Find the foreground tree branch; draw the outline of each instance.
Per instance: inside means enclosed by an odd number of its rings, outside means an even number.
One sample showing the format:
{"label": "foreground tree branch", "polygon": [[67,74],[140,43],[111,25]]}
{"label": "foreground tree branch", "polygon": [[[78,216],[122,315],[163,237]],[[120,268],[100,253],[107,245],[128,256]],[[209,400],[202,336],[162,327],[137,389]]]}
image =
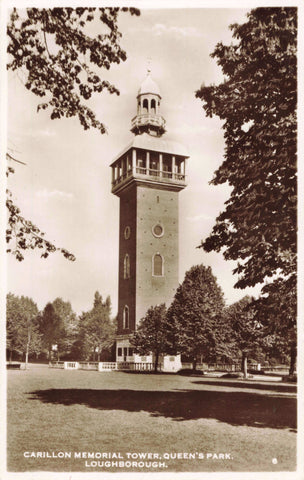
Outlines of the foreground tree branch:
{"label": "foreground tree branch", "polygon": [[[102,133],[106,133],[106,127],[96,116],[86,103],[95,93],[100,93],[105,90],[111,94],[119,95],[119,91],[114,85],[99,76],[102,69],[109,70],[112,64],[118,64],[127,58],[126,53],[119,45],[121,34],[118,28],[118,15],[120,11],[128,11],[132,15],[139,15],[139,10],[132,8],[62,8],[44,9],[30,8],[21,13],[15,7],[11,15],[7,30],[9,38],[8,51],[10,58],[8,69],[13,71],[22,69],[25,74],[25,87],[36,95],[45,100],[38,105],[38,109],[50,109],[50,119],[77,116],[84,129],[96,128]],[[100,22],[100,30],[105,32],[94,37],[89,34],[88,24]],[[89,58],[84,63],[79,60],[79,56]]]}
{"label": "foreground tree branch", "polygon": [[195,95],[202,100],[207,116],[218,115],[224,122],[223,127],[226,146],[224,160],[215,173],[212,183],[216,185],[227,182],[233,187],[224,211],[220,213],[209,237],[201,242],[206,251],[222,251],[225,259],[239,261],[234,271],[238,278],[235,288],[244,288],[263,284],[261,299],[255,305],[258,317],[268,324],[270,333],[280,330],[282,335],[286,335],[286,330],[292,329],[290,346],[294,357],[296,314],[297,256],[297,37],[297,8],[258,8],[249,12],[247,23],[231,25],[235,42],[228,46],[219,43],[212,54],[222,69],[225,79],[220,85],[202,86]]}
{"label": "foreground tree branch", "polygon": [[[41,258],[47,258],[49,254],[58,251],[60,251],[68,260],[75,261],[75,256],[64,248],[58,248],[51,242],[44,237],[45,234],[35,225],[31,221],[24,218],[19,208],[13,200],[11,191],[7,189],[7,194],[6,205],[8,213],[7,219],[6,240],[8,245],[7,252],[12,254],[19,261],[24,260],[24,251],[31,249],[41,249]],[[10,165],[7,169],[7,177],[10,173],[14,173],[14,169]],[[11,160],[15,160],[11,155],[7,154],[7,158]]]}

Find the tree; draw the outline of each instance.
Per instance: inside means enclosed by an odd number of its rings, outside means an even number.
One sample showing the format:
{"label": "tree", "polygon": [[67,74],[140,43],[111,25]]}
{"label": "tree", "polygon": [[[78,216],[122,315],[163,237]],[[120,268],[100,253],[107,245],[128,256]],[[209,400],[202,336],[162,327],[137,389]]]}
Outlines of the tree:
{"label": "tree", "polygon": [[168,310],[167,320],[168,324],[168,336],[171,346],[176,352],[184,354],[191,358],[193,362],[193,369],[195,370],[198,359],[202,356],[207,359],[214,357],[217,353],[217,346],[219,342],[219,333],[216,328],[221,325],[221,321],[224,305],[223,293],[212,273],[211,268],[203,265],[198,265],[192,267],[186,274],[183,283],[178,287],[173,301]]}
{"label": "tree", "polygon": [[[11,14],[7,30],[9,38],[8,49],[11,60],[8,64],[8,69],[15,70],[21,69],[25,77],[25,87],[44,101],[37,106],[37,111],[50,108],[51,119],[76,116],[85,130],[91,127],[97,128],[102,134],[106,132],[105,126],[96,117],[95,113],[86,105],[86,101],[90,99],[94,93],[100,93],[105,90],[111,94],[119,94],[119,90],[106,80],[102,80],[99,74],[100,69],[109,70],[112,64],[118,64],[127,58],[126,53],[119,44],[121,35],[118,29],[118,16],[120,9],[116,8],[59,8],[47,9],[29,8],[21,12],[14,8]],[[96,24],[100,34],[92,35],[88,27],[90,23]],[[124,12],[129,11],[131,15],[139,15],[139,10],[134,8],[121,8]]]}
{"label": "tree", "polygon": [[58,343],[57,343],[59,351],[65,354],[65,355],[70,353],[72,349],[73,344],[76,340],[78,332],[78,321],[77,317],[75,313],[72,309],[71,303],[67,301],[63,301],[62,298],[57,297],[52,303],[55,313],[61,320],[63,326],[62,329],[62,334],[60,339]]}
{"label": "tree", "polygon": [[64,335],[64,324],[62,319],[56,312],[53,304],[49,302],[45,307],[43,311],[42,315],[39,316],[39,329],[42,336],[42,341],[44,346],[48,352],[48,357],[50,361],[52,357],[52,349],[55,348],[57,349],[57,361],[60,357],[58,346],[61,340]]}
{"label": "tree", "polygon": [[111,302],[109,296],[104,303],[99,292],[95,292],[94,299],[94,305],[91,310],[82,314],[80,318],[78,344],[82,351],[82,356],[88,358],[93,356],[94,361],[97,353],[97,359],[99,362],[103,351],[109,350],[115,340],[115,327],[110,317],[111,311]]}
{"label": "tree", "polygon": [[156,373],[158,369],[159,359],[161,354],[166,352],[167,345],[166,336],[166,316],[167,310],[165,304],[160,304],[149,308],[144,318],[143,317],[136,331],[130,341],[134,347],[135,351],[142,355],[146,355],[152,353],[154,357],[154,369]]}
{"label": "tree", "polygon": [[294,331],[296,320],[296,252],[297,224],[296,219],[297,197],[296,163],[297,133],[296,116],[297,94],[297,8],[257,8],[248,13],[248,21],[241,25],[231,25],[235,42],[228,47],[219,42],[211,56],[216,58],[224,73],[224,81],[220,85],[202,86],[195,95],[202,100],[207,116],[218,115],[224,122],[223,126],[226,145],[224,162],[217,170],[211,183],[216,185],[228,182],[232,189],[224,211],[220,213],[209,237],[202,242],[202,247],[207,251],[223,251],[224,259],[239,261],[234,271],[238,276],[235,288],[250,287],[264,282],[261,292],[261,301],[256,305],[257,319],[273,310],[274,329],[280,323],[285,329],[287,312],[289,324]]}
{"label": "tree", "polygon": [[37,306],[31,298],[22,296],[20,297],[16,296],[11,293],[8,293],[6,310],[7,316],[7,347],[10,353],[10,363],[12,360],[12,355],[14,351],[25,356],[25,367],[28,363],[29,354],[34,353],[38,354],[41,350],[41,338],[38,327],[37,320],[38,310]]}
{"label": "tree", "polygon": [[295,289],[297,285],[293,285],[294,278],[290,277],[289,279],[264,285],[264,291],[269,292],[268,296],[262,296],[255,301],[255,307],[259,313],[259,317],[264,326],[265,340],[271,346],[274,351],[279,351],[284,355],[288,354],[290,358],[290,364],[289,375],[294,374],[296,366],[297,350],[297,305]]}
{"label": "tree", "polygon": [[[20,72],[26,88],[44,101],[37,106],[37,111],[50,109],[50,119],[77,116],[84,129],[96,128],[102,133],[106,133],[106,127],[85,103],[95,94],[99,94],[105,90],[109,93],[119,95],[119,90],[107,80],[102,80],[99,73],[103,68],[109,70],[112,64],[118,64],[127,58],[126,53],[119,45],[121,34],[118,29],[118,11],[129,11],[131,15],[139,15],[139,10],[134,8],[61,8],[45,9],[29,8],[21,11],[13,8],[7,28],[9,40],[7,49],[10,60],[7,69]],[[42,249],[41,257],[46,258],[52,253],[59,250],[68,260],[75,260],[75,256],[64,248],[58,248],[44,237],[44,233],[30,221],[25,219],[13,200],[11,193],[8,190],[6,204],[8,211],[8,224],[6,236],[9,247],[7,251],[14,255],[21,262],[24,258],[24,251],[28,249]],[[88,25],[99,24],[99,34],[91,35]],[[11,155],[7,154],[8,158],[14,160]],[[14,172],[11,167],[7,172]]]}
{"label": "tree", "polygon": [[245,296],[240,300],[234,303],[226,308],[224,317],[228,327],[230,330],[230,337],[232,341],[232,351],[235,355],[240,352],[242,360],[242,370],[244,374],[244,378],[247,378],[247,362],[249,354],[255,354],[258,348],[261,344],[262,331],[262,324],[256,320],[256,316],[253,307],[253,298],[249,296]]}

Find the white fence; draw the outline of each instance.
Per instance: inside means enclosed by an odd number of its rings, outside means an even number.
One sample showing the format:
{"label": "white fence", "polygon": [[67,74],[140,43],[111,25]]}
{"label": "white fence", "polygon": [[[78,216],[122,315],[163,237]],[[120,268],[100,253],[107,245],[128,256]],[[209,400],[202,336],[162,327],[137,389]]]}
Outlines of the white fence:
{"label": "white fence", "polygon": [[99,362],[98,367],[98,371],[110,371],[117,370],[117,362]]}
{"label": "white fence", "polygon": [[78,362],[64,362],[64,369],[73,370],[78,370],[79,366]]}
{"label": "white fence", "polygon": [[89,370],[106,372],[107,371],[114,371],[118,370],[123,371],[150,371],[154,370],[154,364],[145,362],[69,362],[57,361],[55,362],[50,362],[49,365],[50,368],[58,368],[70,370]]}
{"label": "white fence", "polygon": [[153,363],[143,362],[117,362],[117,370],[134,371],[150,371],[154,370],[154,365]]}
{"label": "white fence", "polygon": [[78,368],[82,370],[93,370],[98,371],[98,368],[99,362],[78,362],[79,367]]}
{"label": "white fence", "polygon": [[49,367],[52,368],[56,368],[72,370],[76,370],[80,367],[79,366],[78,362],[72,362],[60,361],[57,361],[53,362],[49,362]]}
{"label": "white fence", "polygon": [[[58,361],[54,362],[49,362],[49,368],[58,368],[70,370],[86,370],[107,372],[112,371],[153,371],[155,365],[151,362],[85,362]],[[236,364],[212,363],[214,364],[197,364],[197,370],[206,370],[212,371],[216,370],[225,371],[232,371],[232,372],[240,370],[240,365]],[[188,368],[192,369],[192,363],[183,363],[181,365],[182,369]],[[252,364],[247,366],[249,368],[259,370],[261,365],[257,364]],[[163,371],[162,366],[160,363],[157,371]]]}
{"label": "white fence", "polygon": [[[196,370],[207,371],[213,371],[217,370],[222,371],[236,371],[240,369],[240,365],[236,364],[218,363],[208,363],[210,364],[204,363],[197,363],[196,366]],[[192,369],[193,367],[193,363],[189,362],[188,363],[184,362],[182,364],[182,368],[185,369]]]}
{"label": "white fence", "polygon": [[49,367],[52,368],[59,368],[63,369],[66,367],[64,366],[65,362],[61,361],[57,361],[55,362],[49,362]]}
{"label": "white fence", "polygon": [[213,370],[226,371],[233,372],[238,371],[241,369],[241,365],[239,364],[235,364],[219,363],[216,363],[212,364],[208,364],[208,370]]}

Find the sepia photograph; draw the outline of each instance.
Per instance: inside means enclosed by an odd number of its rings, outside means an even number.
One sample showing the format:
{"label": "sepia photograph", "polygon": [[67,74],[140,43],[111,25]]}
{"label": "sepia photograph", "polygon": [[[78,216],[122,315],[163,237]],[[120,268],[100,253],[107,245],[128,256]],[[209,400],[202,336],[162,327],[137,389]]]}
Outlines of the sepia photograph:
{"label": "sepia photograph", "polygon": [[301,213],[298,201],[298,148],[303,153],[298,137],[300,58],[302,7],[299,2],[191,2],[67,2],[63,3],[16,1],[1,4],[1,143],[3,264],[2,275],[2,405],[6,426],[0,439],[3,459],[0,476],[5,480],[116,478],[179,478],[183,479],[220,478],[275,478],[300,479],[303,474],[298,427],[304,424],[298,410],[297,388],[300,369],[297,318],[302,318],[299,297],[297,245]]}

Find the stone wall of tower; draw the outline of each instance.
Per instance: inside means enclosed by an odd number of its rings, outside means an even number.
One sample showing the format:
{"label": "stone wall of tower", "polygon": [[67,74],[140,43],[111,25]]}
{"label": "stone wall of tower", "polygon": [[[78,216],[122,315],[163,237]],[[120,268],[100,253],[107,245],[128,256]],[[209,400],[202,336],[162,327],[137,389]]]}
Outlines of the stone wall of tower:
{"label": "stone wall of tower", "polygon": [[[137,186],[137,211],[136,215],[137,223],[136,256],[137,254],[136,271],[136,322],[138,323],[145,314],[149,307],[161,303],[166,303],[167,307],[170,305],[178,285],[178,259],[179,255],[178,234],[178,193],[174,191],[166,190],[159,188],[151,188],[143,186]],[[152,276],[152,261],[153,257],[156,253],[160,253],[164,260],[164,276]],[[164,235],[158,238],[153,235],[152,228],[157,224],[161,224],[164,229]]]}
{"label": "stone wall of tower", "polygon": [[[161,303],[166,303],[167,307],[170,305],[178,285],[179,246],[178,241],[178,192],[159,188],[133,184],[122,192],[120,198],[119,262],[119,290],[118,313],[118,334],[128,334],[135,330],[135,326],[145,315],[148,308]],[[152,265],[154,254],[160,254],[164,262],[164,276],[153,276]],[[130,329],[123,328],[123,310],[126,304],[129,309]],[[130,278],[124,279],[124,260],[126,253],[130,257]],[[161,225],[164,230],[162,237],[154,236],[152,230],[155,225]],[[130,229],[130,239],[125,239],[124,232],[127,225]]]}
{"label": "stone wall of tower", "polygon": [[[118,303],[118,334],[127,334],[135,330],[135,317],[136,313],[135,309],[136,295],[136,212],[137,208],[136,185],[134,184],[123,191],[120,197],[119,244],[119,280]],[[129,317],[130,329],[123,329],[123,309],[126,304],[129,308]],[[126,254],[129,254],[130,264],[130,278],[126,279],[124,277],[124,259]],[[130,237],[126,240],[124,233],[127,226],[130,228]]]}

